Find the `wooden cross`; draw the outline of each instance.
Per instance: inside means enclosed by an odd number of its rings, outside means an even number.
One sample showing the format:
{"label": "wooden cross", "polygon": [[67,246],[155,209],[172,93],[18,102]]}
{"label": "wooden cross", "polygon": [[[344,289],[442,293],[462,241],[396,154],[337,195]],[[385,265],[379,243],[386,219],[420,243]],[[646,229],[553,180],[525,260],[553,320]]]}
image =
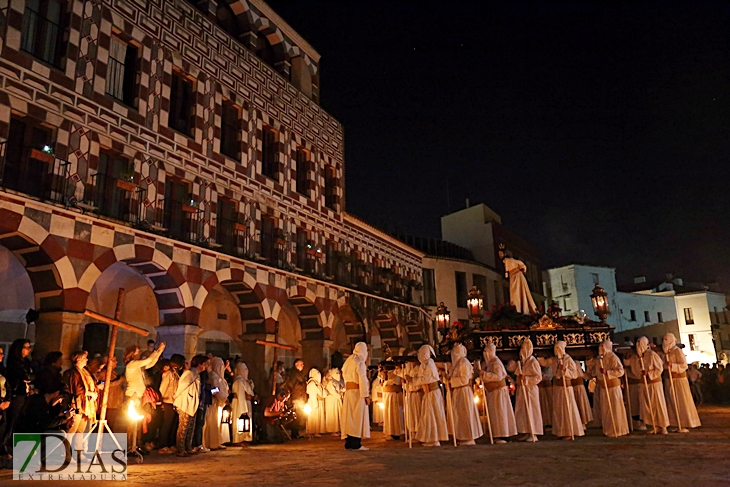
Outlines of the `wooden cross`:
{"label": "wooden cross", "polygon": [[278,360],[278,349],[282,349],[296,351],[298,348],[291,346],[278,343],[278,321],[275,325],[274,341],[256,340],[255,343],[261,345],[268,347],[273,347],[274,351],[272,367],[271,381],[272,391],[272,395],[276,396],[276,364]]}
{"label": "wooden cross", "polygon": [[112,329],[106,366],[105,385],[102,396],[102,401],[99,425],[99,434],[103,433],[102,429],[105,427],[111,432],[107,424],[106,419],[107,405],[112,372],[111,361],[115,354],[115,350],[118,328],[128,330],[143,336],[148,336],[149,332],[141,328],[120,321],[122,305],[124,300],[125,289],[119,288],[114,318],[110,318],[90,310],[85,310],[84,314],[89,317],[97,321],[110,325]]}

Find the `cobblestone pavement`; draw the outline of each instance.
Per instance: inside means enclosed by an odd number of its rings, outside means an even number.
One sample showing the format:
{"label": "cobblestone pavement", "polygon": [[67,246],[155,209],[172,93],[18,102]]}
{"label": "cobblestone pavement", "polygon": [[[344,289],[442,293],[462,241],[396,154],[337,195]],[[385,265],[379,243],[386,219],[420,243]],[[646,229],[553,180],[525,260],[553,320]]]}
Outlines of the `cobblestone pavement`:
{"label": "cobblestone pavement", "polygon": [[[536,444],[513,442],[503,445],[490,445],[482,439],[477,446],[455,448],[450,444],[435,448],[413,447],[410,451],[404,442],[385,441],[381,432],[374,432],[371,439],[364,442],[371,450],[367,452],[345,452],[341,441],[331,436],[293,441],[283,445],[266,445],[235,448],[183,458],[153,454],[146,457],[143,465],[132,464],[129,468],[127,486],[295,486],[378,486],[382,485],[431,487],[442,486],[574,486],[588,487],[631,486],[693,487],[730,485],[730,408],[702,407],[699,412],[704,426],[687,434],[653,436],[638,432],[619,439],[604,438],[597,429],[589,429],[588,435],[573,442],[555,440],[547,436]],[[0,471],[0,484],[7,485],[12,482],[11,472]],[[87,481],[62,484],[87,486],[100,483]],[[46,481],[31,484],[48,485]]]}

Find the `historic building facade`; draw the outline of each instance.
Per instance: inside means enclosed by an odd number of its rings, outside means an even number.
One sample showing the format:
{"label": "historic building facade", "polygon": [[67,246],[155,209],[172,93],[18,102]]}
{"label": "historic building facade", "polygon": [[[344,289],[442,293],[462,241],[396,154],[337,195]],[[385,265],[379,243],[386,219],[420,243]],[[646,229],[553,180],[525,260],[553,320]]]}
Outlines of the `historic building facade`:
{"label": "historic building facade", "polygon": [[[4,18],[0,50],[0,130],[3,192],[0,196],[0,271],[4,280],[28,290],[0,300],[0,319],[12,323],[19,310],[36,309],[35,340],[38,352],[60,349],[66,354],[81,346],[102,352],[109,330],[84,318],[86,308],[112,317],[119,287],[127,292],[121,319],[141,327],[188,357],[195,353],[243,354],[256,380],[264,377],[273,348],[255,344],[256,340],[275,341],[296,348],[278,353],[286,361],[301,355],[312,365],[324,366],[331,352],[349,352],[352,341],[366,338],[377,356],[385,344],[396,353],[426,341],[429,318],[419,306],[423,254],[345,212],[344,136],[341,125],[319,106],[319,54],[261,0],[203,0],[193,4],[183,0],[14,0],[0,13]],[[129,332],[120,332],[119,349],[143,340]]]}

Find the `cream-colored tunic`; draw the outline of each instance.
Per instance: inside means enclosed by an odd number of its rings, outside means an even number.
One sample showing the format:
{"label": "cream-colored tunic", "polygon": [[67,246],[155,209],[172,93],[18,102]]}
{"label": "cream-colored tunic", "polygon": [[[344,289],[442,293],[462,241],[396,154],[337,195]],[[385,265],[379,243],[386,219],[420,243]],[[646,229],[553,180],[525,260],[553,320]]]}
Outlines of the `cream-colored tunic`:
{"label": "cream-colored tunic", "polygon": [[473,374],[473,369],[467,358],[462,357],[455,364],[451,372],[450,383],[452,391],[452,398],[454,425],[449,425],[449,430],[455,435],[457,440],[462,441],[471,441],[481,437],[484,433],[480,422],[478,409],[474,401],[474,396],[471,382]]}
{"label": "cream-colored tunic", "polygon": [[[686,377],[686,371],[688,367],[685,356],[681,349],[675,347],[665,356],[664,363],[665,371],[670,367],[673,374],[684,374],[684,377],[673,379],[674,387],[676,391],[676,400],[680,413],[679,420],[680,418],[682,428],[695,428],[701,426],[700,419],[693,401],[688,380]],[[670,425],[676,427],[679,425],[677,418],[673,391],[671,383],[668,377],[668,372],[664,372],[664,390]]]}
{"label": "cream-colored tunic", "polygon": [[[448,434],[444,404],[443,394],[439,387],[432,391],[424,392],[421,407],[421,412],[416,430],[417,432],[415,439],[424,443],[434,443],[440,441],[448,441]],[[438,371],[433,359],[429,359],[414,370],[413,384],[418,387],[435,383],[439,381]]]}
{"label": "cream-colored tunic", "polygon": [[[601,364],[599,359],[595,359],[593,370],[597,383],[596,394],[600,397],[601,411],[601,423],[604,435],[611,437],[615,437],[627,435],[629,431],[627,419],[620,382],[624,373],[624,369],[618,356],[613,352],[606,352],[603,358],[603,367],[606,373],[602,374],[600,370]],[[609,383],[613,381],[618,381],[619,385],[613,386]],[[608,384],[608,392],[604,385]]]}
{"label": "cream-colored tunic", "polygon": [[[485,384],[485,390],[490,422],[492,429],[492,435],[496,438],[504,438],[517,435],[517,428],[514,413],[510,399],[509,388],[505,386],[492,391],[488,391]],[[481,376],[483,384],[490,382],[497,382],[507,379],[507,373],[503,364],[497,356],[485,362],[482,369]]]}
{"label": "cream-colored tunic", "polygon": [[530,356],[521,367],[521,375],[517,375],[517,390],[515,408],[515,416],[517,429],[519,433],[530,434],[532,425],[532,433],[536,435],[542,435],[543,431],[542,414],[541,416],[538,385],[542,378],[540,366],[537,360],[534,356]]}
{"label": "cream-colored tunic", "polygon": [[669,426],[669,420],[662,380],[663,362],[661,357],[655,352],[651,350],[647,350],[640,358],[638,355],[633,355],[627,358],[627,365],[634,376],[643,377],[642,370],[647,370],[647,381],[645,385],[642,377],[639,392],[639,408],[637,411],[640,418],[644,423],[659,427],[664,428]]}
{"label": "cream-colored tunic", "polygon": [[367,377],[367,369],[364,359],[353,353],[345,362],[342,369],[342,376],[345,382],[358,383],[360,389],[354,389],[346,390],[343,403],[341,419],[341,436],[343,440],[348,436],[363,438],[370,438],[370,425],[368,415],[368,409],[364,399],[369,397],[369,383]]}

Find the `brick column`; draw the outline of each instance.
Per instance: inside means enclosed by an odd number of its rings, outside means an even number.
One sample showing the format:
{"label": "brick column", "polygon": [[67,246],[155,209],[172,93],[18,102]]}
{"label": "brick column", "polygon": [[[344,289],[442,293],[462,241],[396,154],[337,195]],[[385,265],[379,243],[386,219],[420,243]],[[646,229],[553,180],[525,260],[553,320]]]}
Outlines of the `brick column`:
{"label": "brick column", "polygon": [[182,324],[184,325],[164,325],[156,328],[158,342],[166,342],[166,347],[164,356],[169,358],[173,353],[183,354],[188,362],[196,354],[198,334],[201,332],[201,328],[195,325]]}
{"label": "brick column", "polygon": [[36,352],[42,356],[51,351],[61,351],[63,355],[63,366],[70,366],[70,354],[82,348],[83,344],[84,324],[86,318],[83,313],[63,311],[56,312],[42,312],[36,322],[35,336],[36,340],[34,348]]}

